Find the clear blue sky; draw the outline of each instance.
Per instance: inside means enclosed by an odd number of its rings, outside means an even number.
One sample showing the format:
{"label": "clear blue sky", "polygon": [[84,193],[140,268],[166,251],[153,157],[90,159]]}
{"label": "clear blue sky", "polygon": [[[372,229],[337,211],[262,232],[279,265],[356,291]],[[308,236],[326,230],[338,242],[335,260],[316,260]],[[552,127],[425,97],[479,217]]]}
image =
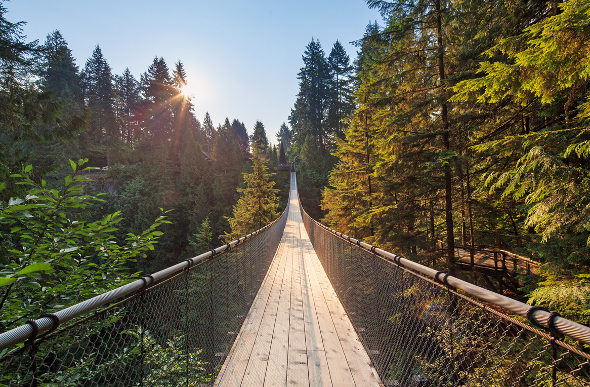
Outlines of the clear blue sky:
{"label": "clear blue sky", "polygon": [[189,82],[196,91],[195,101],[197,118],[202,121],[205,112],[209,111],[215,124],[221,123],[227,117],[241,119],[251,133],[256,119],[264,123],[270,140],[275,142],[275,135],[281,123],[287,120],[298,89],[296,76],[302,64],[301,57],[306,46],[312,38],[319,39],[327,55],[337,38],[344,45],[352,60],[356,54],[356,48],[349,43],[362,37],[366,24],[380,19],[377,11],[369,9],[363,0],[174,0],[163,1],[141,0],[13,0],[6,3],[8,21],[27,21],[24,31],[30,41],[37,39],[42,43],[49,32],[58,28],[67,41],[81,69],[97,43],[101,45],[104,54],[115,73],[121,73],[127,66],[137,78],[145,71],[156,55],[164,57],[170,67],[179,59],[183,61],[187,70]]}

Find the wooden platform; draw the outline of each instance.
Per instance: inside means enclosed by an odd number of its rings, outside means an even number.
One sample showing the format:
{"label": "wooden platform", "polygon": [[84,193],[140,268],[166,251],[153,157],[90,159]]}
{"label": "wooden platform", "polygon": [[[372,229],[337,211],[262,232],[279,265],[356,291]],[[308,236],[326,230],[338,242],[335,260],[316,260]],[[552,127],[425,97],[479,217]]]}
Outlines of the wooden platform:
{"label": "wooden platform", "polygon": [[221,386],[373,386],[382,385],[369,358],[333,289],[312,246],[302,221],[294,174],[292,173],[288,218],[282,239],[270,268],[227,359],[214,385]]}

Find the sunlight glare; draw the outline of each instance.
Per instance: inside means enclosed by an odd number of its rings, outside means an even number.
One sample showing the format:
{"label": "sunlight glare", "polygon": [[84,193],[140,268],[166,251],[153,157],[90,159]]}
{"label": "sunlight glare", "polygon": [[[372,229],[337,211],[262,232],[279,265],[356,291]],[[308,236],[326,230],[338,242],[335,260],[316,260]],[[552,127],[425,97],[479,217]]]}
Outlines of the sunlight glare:
{"label": "sunlight glare", "polygon": [[180,88],[180,91],[182,95],[186,98],[190,99],[195,97],[196,94],[194,88],[193,88],[188,84],[186,84]]}

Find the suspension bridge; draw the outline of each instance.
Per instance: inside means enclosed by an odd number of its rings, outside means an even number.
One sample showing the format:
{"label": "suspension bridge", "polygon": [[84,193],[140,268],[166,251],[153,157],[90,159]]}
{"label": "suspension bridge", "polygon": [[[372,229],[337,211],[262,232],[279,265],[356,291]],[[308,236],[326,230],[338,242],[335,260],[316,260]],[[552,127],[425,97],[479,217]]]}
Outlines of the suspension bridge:
{"label": "suspension bridge", "polygon": [[0,335],[0,385],[15,386],[61,385],[68,386],[173,386],[180,385],[253,386],[264,385],[341,386],[370,385],[393,386],[590,386],[590,329],[542,308],[530,306],[336,232],[309,217],[299,203],[295,172],[291,174],[289,205],[278,219],[252,234],[101,295],[56,312],[49,313]]}

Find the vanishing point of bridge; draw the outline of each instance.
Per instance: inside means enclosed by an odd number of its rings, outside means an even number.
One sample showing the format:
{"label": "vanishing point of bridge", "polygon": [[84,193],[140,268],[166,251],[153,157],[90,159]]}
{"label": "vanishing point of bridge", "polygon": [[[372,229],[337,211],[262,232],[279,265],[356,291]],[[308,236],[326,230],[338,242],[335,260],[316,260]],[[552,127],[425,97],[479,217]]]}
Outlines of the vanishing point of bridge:
{"label": "vanishing point of bridge", "polygon": [[527,305],[336,232],[310,218],[299,204],[295,176],[292,172],[289,205],[280,218],[252,234],[88,300],[59,311],[49,313],[0,335],[0,386],[178,386],[216,385],[221,386],[368,386],[373,385],[396,386],[590,386],[590,329],[543,309]]}
{"label": "vanishing point of bridge", "polygon": [[217,379],[217,385],[275,386],[282,385],[341,386],[361,385],[366,386],[380,385],[379,378],[372,364],[325,273],[309,239],[303,223],[295,180],[293,173],[289,199],[287,220],[281,241],[267,275],[256,297],[240,333]]}

